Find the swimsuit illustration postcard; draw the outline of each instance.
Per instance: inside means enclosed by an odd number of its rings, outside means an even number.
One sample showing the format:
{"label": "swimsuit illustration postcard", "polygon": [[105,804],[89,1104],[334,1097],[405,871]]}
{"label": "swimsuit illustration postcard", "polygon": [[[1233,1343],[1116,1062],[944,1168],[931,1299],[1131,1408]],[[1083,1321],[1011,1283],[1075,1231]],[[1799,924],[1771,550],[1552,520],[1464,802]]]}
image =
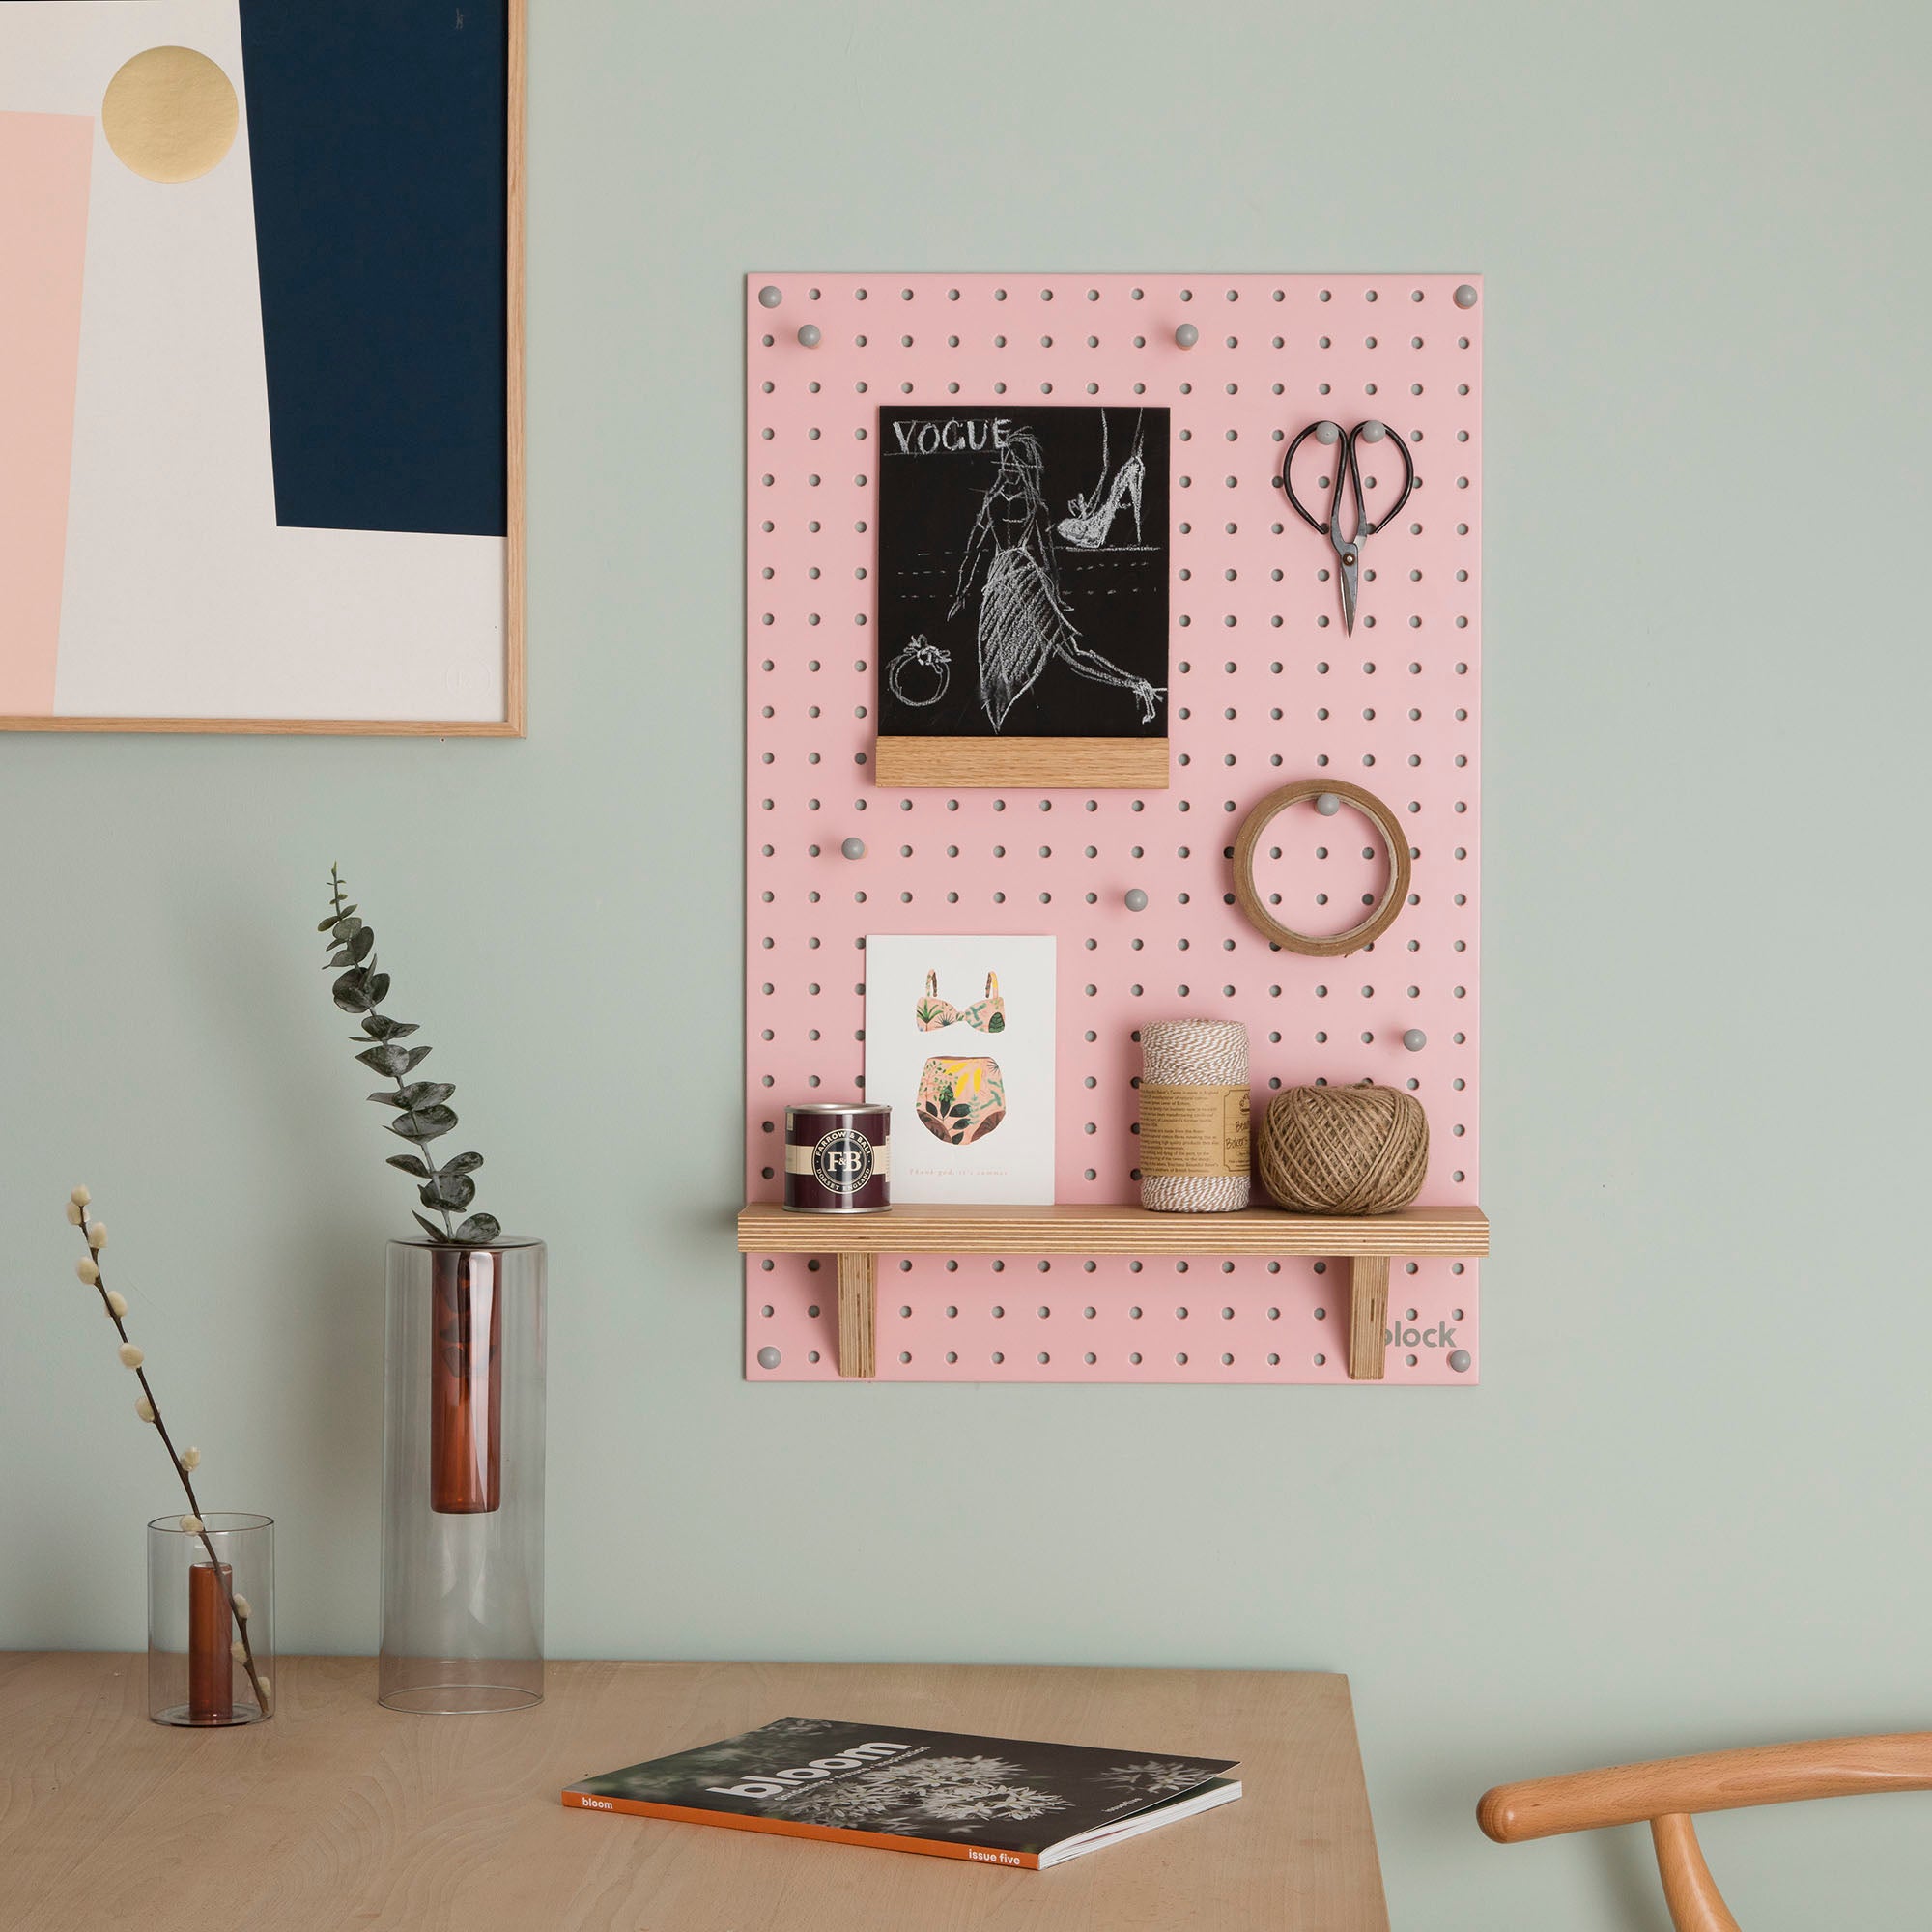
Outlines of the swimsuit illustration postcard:
{"label": "swimsuit illustration postcard", "polygon": [[871,935],[866,941],[866,1099],[894,1107],[891,1185],[895,1203],[1049,1205],[1055,1198],[1054,1105],[1056,943],[1053,937]]}

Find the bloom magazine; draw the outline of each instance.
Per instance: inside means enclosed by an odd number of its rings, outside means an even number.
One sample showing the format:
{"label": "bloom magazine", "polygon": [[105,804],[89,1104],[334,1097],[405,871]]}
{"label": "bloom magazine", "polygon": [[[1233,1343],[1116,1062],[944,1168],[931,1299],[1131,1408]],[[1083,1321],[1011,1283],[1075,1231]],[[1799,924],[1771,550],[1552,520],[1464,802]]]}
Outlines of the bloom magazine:
{"label": "bloom magazine", "polygon": [[956,1735],[786,1717],[732,1739],[585,1779],[561,1794],[566,1805],[941,1856],[1008,1867],[1041,1869],[1241,1796],[1240,1784],[1221,1776],[1235,1761]]}

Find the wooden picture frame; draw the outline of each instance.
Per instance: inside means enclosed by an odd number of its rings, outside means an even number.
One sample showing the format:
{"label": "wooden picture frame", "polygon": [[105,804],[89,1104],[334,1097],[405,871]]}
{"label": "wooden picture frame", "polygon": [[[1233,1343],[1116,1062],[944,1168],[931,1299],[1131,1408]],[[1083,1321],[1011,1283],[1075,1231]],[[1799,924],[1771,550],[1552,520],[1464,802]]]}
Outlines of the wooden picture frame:
{"label": "wooden picture frame", "polygon": [[[527,0],[502,0],[505,99],[503,378],[504,384],[502,540],[501,713],[495,717],[149,716],[23,712],[6,706],[7,679],[0,675],[0,731],[45,732],[467,737],[521,738],[526,734],[526,195],[527,119]],[[79,121],[78,104],[55,102],[51,112],[8,112],[19,99],[17,87],[13,98],[0,97],[0,135],[8,123]],[[92,136],[97,179],[104,170],[100,156],[116,135],[104,109],[99,136]],[[5,268],[6,222],[0,218],[0,270]],[[385,527],[372,524],[347,526],[351,535]],[[0,423],[4,423],[8,395],[0,379]],[[6,530],[0,527],[0,561],[7,560]],[[7,10],[17,17],[52,10]],[[185,177],[156,174],[150,179],[171,183]],[[6,42],[0,37],[0,70],[5,68]],[[457,29],[465,24],[460,9],[453,15]],[[84,198],[87,165],[80,163]]]}

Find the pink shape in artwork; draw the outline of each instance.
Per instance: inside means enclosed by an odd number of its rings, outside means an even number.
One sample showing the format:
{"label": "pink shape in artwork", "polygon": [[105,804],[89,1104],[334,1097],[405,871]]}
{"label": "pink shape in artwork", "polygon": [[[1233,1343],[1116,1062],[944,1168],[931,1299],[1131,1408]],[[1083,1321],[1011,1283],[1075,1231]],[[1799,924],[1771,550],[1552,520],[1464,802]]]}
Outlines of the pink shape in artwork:
{"label": "pink shape in artwork", "polygon": [[0,714],[43,718],[53,713],[74,413],[94,122],[86,116],[0,112]]}

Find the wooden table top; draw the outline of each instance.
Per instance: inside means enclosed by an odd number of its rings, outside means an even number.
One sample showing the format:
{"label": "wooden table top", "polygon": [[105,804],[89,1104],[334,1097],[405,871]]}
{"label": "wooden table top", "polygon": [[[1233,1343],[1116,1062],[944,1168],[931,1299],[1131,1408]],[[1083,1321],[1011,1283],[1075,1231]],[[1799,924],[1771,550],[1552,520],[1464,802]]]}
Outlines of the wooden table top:
{"label": "wooden table top", "polygon": [[[1388,1932],[1347,1678],[1316,1673],[979,1666],[553,1662],[545,1704],[526,1713],[460,1719],[397,1715],[376,1705],[373,1660],[283,1657],[275,1672],[281,1710],[270,1723],[216,1734],[156,1726],[146,1717],[141,1656],[0,1652],[0,1928],[58,1932],[370,1927],[433,1932]],[[565,1808],[558,1792],[581,1777],[722,1738],[787,1715],[1241,1759],[1242,1800],[1042,1873]]]}

